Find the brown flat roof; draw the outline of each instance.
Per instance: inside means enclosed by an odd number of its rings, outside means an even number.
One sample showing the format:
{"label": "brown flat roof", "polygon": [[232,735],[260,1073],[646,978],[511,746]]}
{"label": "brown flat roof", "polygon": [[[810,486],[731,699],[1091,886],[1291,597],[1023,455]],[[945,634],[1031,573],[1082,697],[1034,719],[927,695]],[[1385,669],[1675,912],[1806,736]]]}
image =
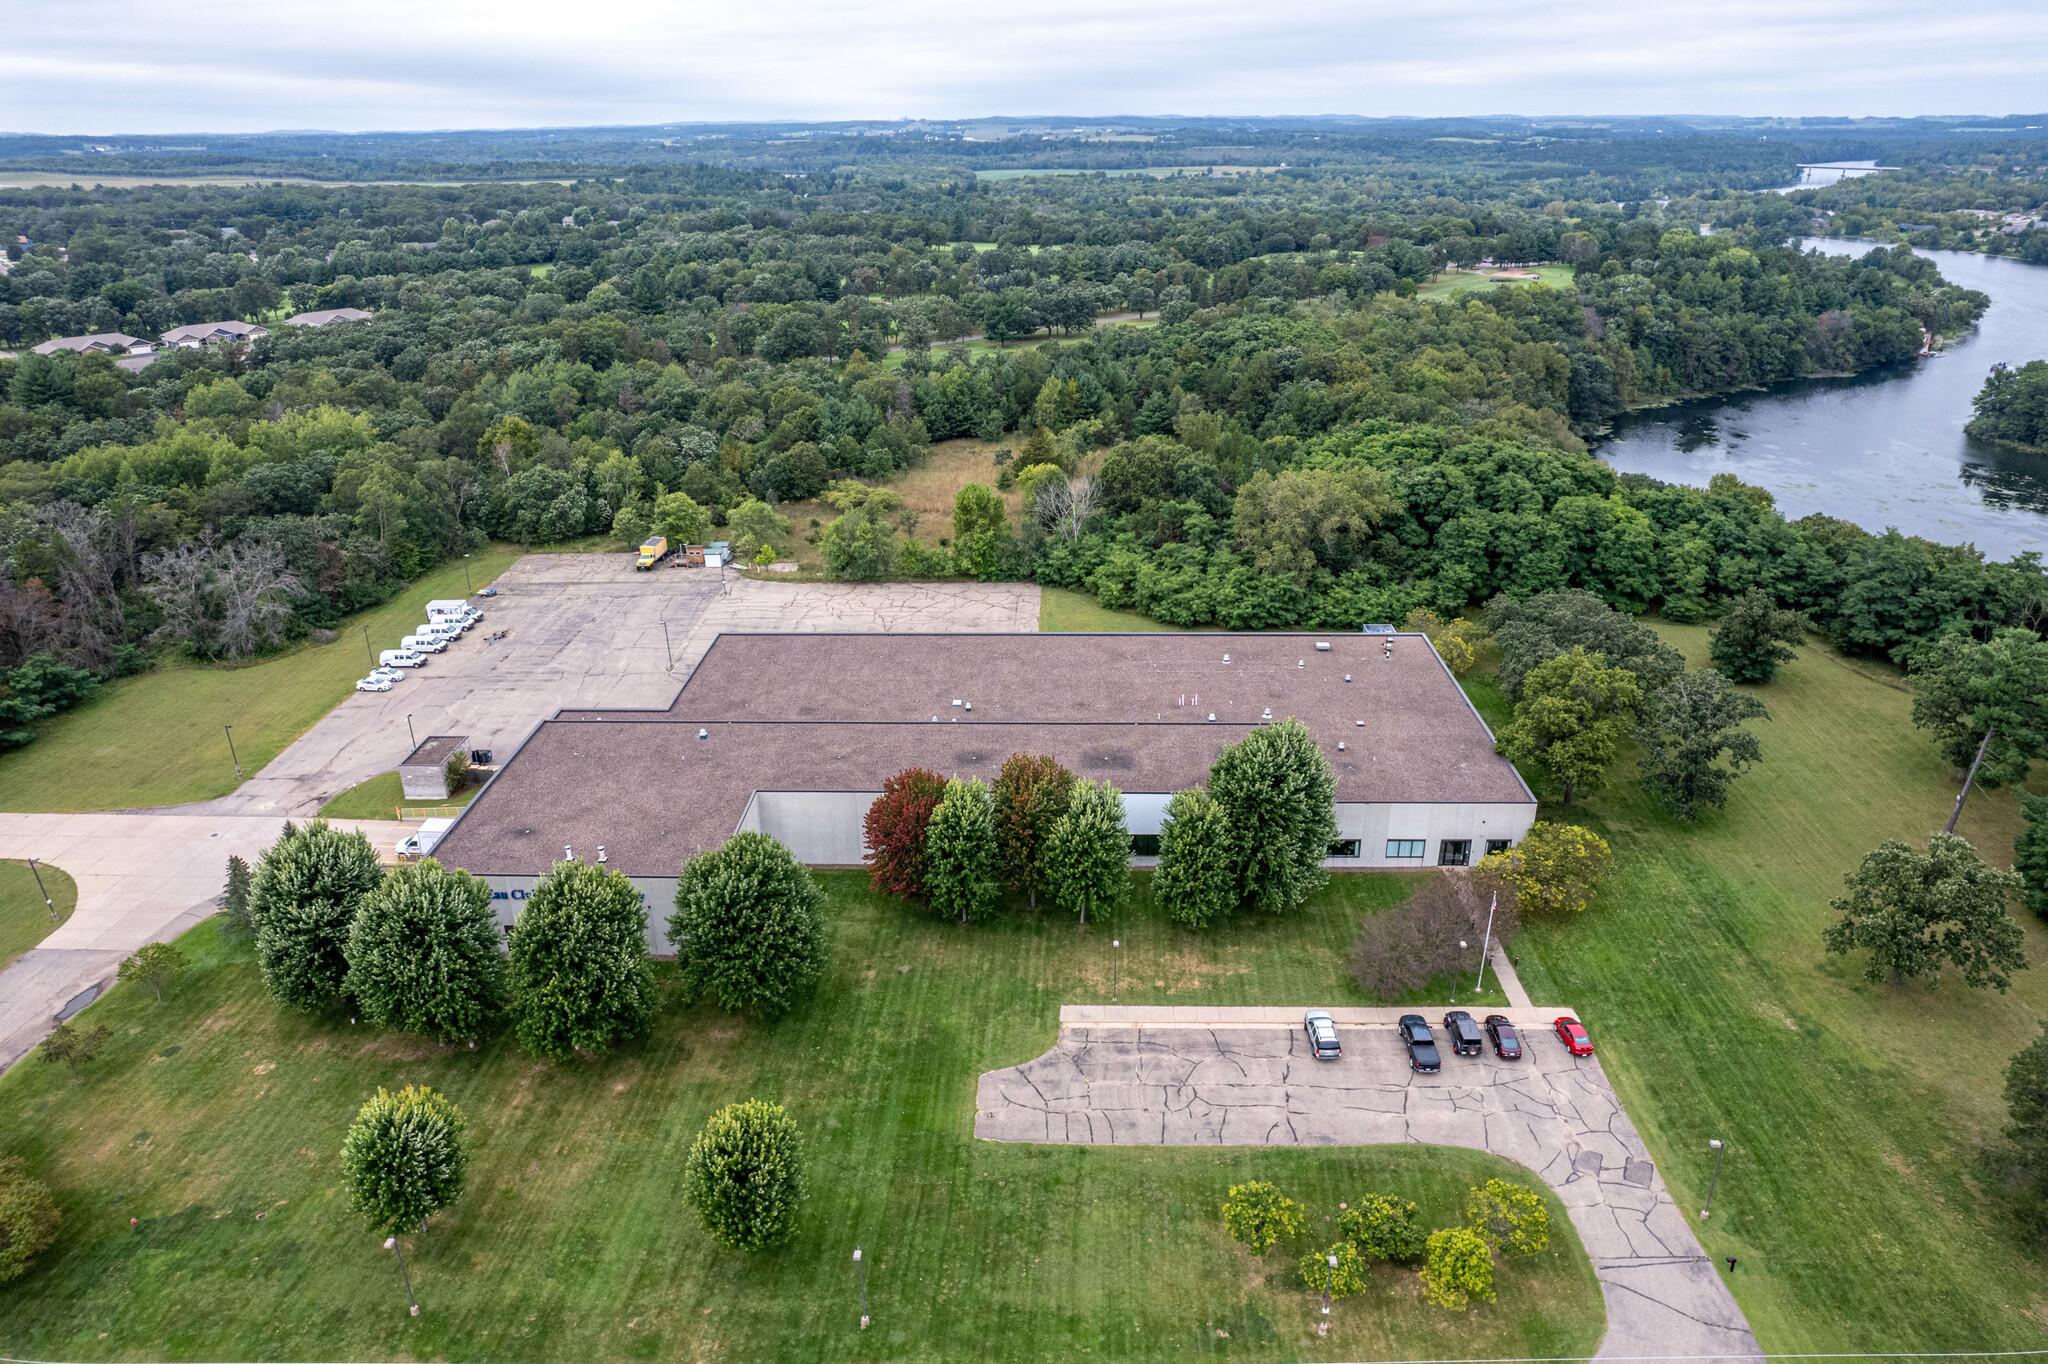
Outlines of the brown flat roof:
{"label": "brown flat roof", "polygon": [[468,735],[430,735],[401,763],[401,767],[412,767],[416,766],[439,767],[455,752],[467,747]]}
{"label": "brown flat roof", "polygon": [[1332,761],[1341,803],[1535,803],[1532,796],[1424,637],[1332,634],[721,634],[667,711],[564,711],[535,730],[443,839],[437,855],[478,873],[538,873],[570,846],[606,844],[610,866],[634,875],[675,876],[683,860],[730,835],[755,791],[871,791],[905,766],[989,778],[1011,752],[1050,753],[1075,772],[1135,792],[1171,792],[1203,782],[1219,751],[1268,719],[1300,718]]}

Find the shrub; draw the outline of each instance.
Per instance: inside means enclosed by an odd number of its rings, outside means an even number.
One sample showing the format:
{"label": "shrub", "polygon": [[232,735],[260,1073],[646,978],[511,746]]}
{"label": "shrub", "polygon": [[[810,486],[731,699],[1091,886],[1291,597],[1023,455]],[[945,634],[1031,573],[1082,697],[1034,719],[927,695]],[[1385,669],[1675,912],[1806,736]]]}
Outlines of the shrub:
{"label": "shrub", "polygon": [[923,896],[927,829],[933,813],[945,791],[946,778],[928,769],[911,767],[885,780],[882,794],[871,804],[864,821],[865,861],[870,871],[870,886],[874,891],[903,896]]}
{"label": "shrub", "polygon": [[[1364,918],[1350,957],[1350,970],[1361,988],[1374,998],[1393,1001],[1446,973],[1475,970],[1489,912],[1488,900],[1462,871],[1451,869],[1434,871],[1421,879],[1406,901]],[[1504,942],[1513,938],[1517,925],[1511,899],[1493,913],[1493,941]],[[1472,946],[1460,950],[1460,939]]]}
{"label": "shrub", "polygon": [[30,1175],[25,1162],[17,1156],[0,1156],[0,1284],[25,1273],[35,1256],[53,1241],[63,1218],[44,1184]]}
{"label": "shrub", "polygon": [[924,875],[926,893],[932,909],[943,917],[957,917],[962,924],[988,916],[995,908],[999,888],[994,878],[996,846],[992,804],[987,786],[977,779],[950,779],[927,827]]}
{"label": "shrub", "polygon": [[1408,1263],[1420,1260],[1426,1252],[1427,1236],[1420,1223],[1418,1207],[1414,1202],[1383,1194],[1368,1194],[1338,1217],[1339,1231],[1360,1255],[1370,1260]]}
{"label": "shrub", "polygon": [[655,982],[646,955],[646,915],[639,893],[627,877],[580,861],[557,863],[532,891],[512,931],[507,974],[515,1032],[522,1047],[535,1056],[564,1060],[576,1051],[601,1051],[617,1039],[642,1037],[652,1024]]}
{"label": "shrub", "polygon": [[489,886],[466,871],[446,869],[430,858],[397,869],[362,899],[348,939],[346,990],[358,1001],[364,1018],[380,1026],[450,1038],[479,1036],[489,1030],[503,1006],[505,970]]}
{"label": "shrub", "polygon": [[1485,1239],[1492,1250],[1525,1257],[1540,1253],[1549,1245],[1550,1223],[1547,1209],[1541,1196],[1530,1188],[1497,1178],[1469,1191],[1465,1207],[1466,1224]]}
{"label": "shrub", "polygon": [[383,871],[366,836],[334,830],[323,821],[315,821],[300,829],[287,822],[280,838],[260,858],[252,892],[251,915],[256,927],[256,952],[266,986],[279,1001],[293,1007],[315,1011],[333,1002],[340,994],[347,973],[346,944],[359,900],[382,881]]}
{"label": "shrub", "polygon": [[1613,863],[1611,847],[1588,828],[1547,822],[1537,822],[1523,839],[1505,852],[1487,855],[1474,870],[1474,880],[1482,889],[1510,891],[1517,909],[1542,915],[1585,911]]}
{"label": "shrub", "polygon": [[350,1207],[363,1215],[373,1230],[388,1234],[422,1228],[433,1213],[454,1202],[463,1189],[468,1157],[461,1138],[466,1122],[457,1106],[433,1089],[409,1086],[394,1094],[380,1087],[360,1110],[343,1142],[341,1160]]}
{"label": "shrub", "polygon": [[1312,1291],[1326,1291],[1332,1299],[1340,1299],[1358,1294],[1366,1289],[1368,1262],[1349,1241],[1341,1241],[1324,1250],[1308,1252],[1300,1262],[1300,1273]]}
{"label": "shrub", "polygon": [[245,860],[236,855],[229,855],[226,880],[221,901],[221,933],[234,935],[254,933],[254,927],[251,911],[253,874]]}
{"label": "shrub", "polygon": [[1120,792],[1106,782],[1078,780],[1073,785],[1068,808],[1053,826],[1045,851],[1045,879],[1055,903],[1065,910],[1078,913],[1083,926],[1091,909],[1099,914],[1120,907],[1128,896],[1130,843]]}
{"label": "shrub", "polygon": [[683,869],[667,931],[676,949],[684,990],[693,997],[709,993],[723,1008],[772,1017],[786,1012],[823,972],[827,957],[821,910],[824,897],[809,873],[780,842],[767,835],[749,831],[735,834],[718,848],[693,857]]}
{"label": "shrub", "polygon": [[1305,1227],[1304,1211],[1299,1203],[1283,1196],[1269,1183],[1256,1181],[1229,1187],[1222,1211],[1226,1230],[1233,1239],[1244,1245],[1255,1255],[1263,1256],[1279,1239],[1300,1235]]}
{"label": "shrub", "polygon": [[79,1065],[96,1059],[104,1050],[111,1037],[111,1029],[104,1024],[85,1030],[68,1022],[58,1022],[43,1041],[39,1050],[43,1058],[48,1063],[65,1062],[74,1077]]}
{"label": "shrub", "polygon": [[1227,816],[1204,789],[1194,788],[1175,794],[1169,802],[1160,830],[1160,861],[1151,881],[1154,899],[1170,918],[1196,929],[1229,913],[1236,903],[1237,872],[1233,855],[1234,843]]}
{"label": "shrub", "polygon": [[1426,1295],[1431,1302],[1448,1310],[1463,1311],[1472,1299],[1490,1303],[1496,1299],[1492,1254],[1484,1238],[1468,1227],[1452,1227],[1432,1233],[1427,1240],[1425,1268],[1420,1272]]}
{"label": "shrub", "polygon": [[1337,833],[1334,810],[1335,780],[1330,764],[1305,726],[1291,717],[1276,725],[1262,726],[1222,752],[1211,769],[1208,791],[1222,810],[1235,838],[1233,857],[1238,873],[1236,897],[1269,912],[1280,912],[1297,906],[1328,880],[1322,864]]}
{"label": "shrub", "polygon": [[999,868],[1005,884],[1026,894],[1031,907],[1037,908],[1037,892],[1046,885],[1044,858],[1054,827],[1067,810],[1076,777],[1050,756],[1013,753],[1004,763],[993,786],[992,795],[998,843]]}
{"label": "shrub", "polygon": [[187,969],[188,963],[185,953],[173,943],[149,943],[120,963],[117,974],[119,981],[131,981],[152,988],[160,1004],[163,987],[173,977]]}
{"label": "shrub", "polygon": [[684,1192],[707,1233],[727,1248],[752,1251],[775,1245],[791,1236],[805,1191],[801,1135],[781,1105],[753,1099],[725,1107],[712,1115],[689,1150],[684,1169]]}

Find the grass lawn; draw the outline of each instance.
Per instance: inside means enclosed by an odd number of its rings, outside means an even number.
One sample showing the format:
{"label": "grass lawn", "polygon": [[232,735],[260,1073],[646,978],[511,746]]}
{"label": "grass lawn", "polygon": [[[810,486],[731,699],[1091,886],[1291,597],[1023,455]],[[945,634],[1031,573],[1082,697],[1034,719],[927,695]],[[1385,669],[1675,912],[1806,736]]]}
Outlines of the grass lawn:
{"label": "grass lawn", "polygon": [[[1446,299],[1459,290],[1482,293],[1524,281],[1493,282],[1488,276],[1504,272],[1493,269],[1472,271],[1449,268],[1435,276],[1417,290],[1417,297],[1423,299]],[[1541,277],[1541,282],[1553,289],[1568,289],[1573,287],[1575,268],[1567,265],[1544,264],[1525,268]],[[1521,268],[1508,273],[1523,273]]]}
{"label": "grass lawn", "polygon": [[[252,775],[340,702],[369,667],[363,631],[377,649],[390,648],[420,620],[427,600],[465,595],[463,562],[457,561],[435,570],[385,605],[345,620],[335,641],[325,645],[303,644],[280,656],[245,665],[179,665],[107,684],[87,705],[44,722],[34,744],[0,758],[0,809],[16,811],[73,811],[176,804],[208,799],[231,792],[239,783],[222,726],[233,723],[233,743],[244,775]],[[521,553],[516,547],[493,545],[468,560],[469,578],[479,589],[497,576]]]}
{"label": "grass lawn", "polygon": [[[2016,1245],[1980,1158],[2003,1124],[2002,1069],[2048,1014],[2048,933],[2026,916],[2028,970],[2005,996],[1946,980],[1938,987],[1868,985],[1860,961],[1825,957],[1819,940],[1846,872],[1887,835],[1920,844],[1945,821],[1957,789],[1928,739],[1909,722],[1910,697],[1887,668],[1842,659],[1815,643],[1758,694],[1772,716],[1755,724],[1765,761],[1735,784],[1729,809],[1686,828],[1643,797],[1631,779],[1561,817],[1595,826],[1614,846],[1618,874],[1582,922],[1528,931],[1516,949],[1533,998],[1566,1000],[1582,1008],[1608,1071],[1682,1208],[1702,1207],[1712,1166],[1708,1138],[1729,1143],[1705,1244],[1710,1255],[1740,1258],[1732,1287],[1767,1351],[2039,1349],[2048,1315],[2048,1267]],[[1991,860],[2008,866],[2019,818],[2010,792],[1974,794],[1958,828]],[[1707,663],[1704,628],[1658,626],[1697,666]],[[1491,721],[1501,713],[1497,687],[1470,688]]]}
{"label": "grass lawn", "polygon": [[[43,940],[51,932],[69,918],[76,904],[77,888],[71,877],[61,870],[39,861],[32,870],[26,861],[0,860],[0,971]],[[46,890],[57,917],[54,922],[43,895]]]}
{"label": "grass lawn", "polygon": [[1102,607],[1094,595],[1068,589],[1042,587],[1041,592],[1040,630],[1046,632],[1090,632],[1094,631],[1175,632],[1181,628],[1136,613]]}
{"label": "grass lawn", "polygon": [[[85,1016],[115,1030],[111,1052],[72,1081],[59,1066],[23,1065],[0,1079],[0,1126],[64,1206],[64,1231],[36,1268],[1,1291],[0,1352],[29,1358],[381,1358],[835,1360],[991,1360],[1551,1357],[1590,1354],[1605,1324],[1596,1282],[1558,1206],[1552,1250],[1503,1270],[1499,1304],[1447,1315],[1422,1301],[1414,1274],[1381,1270],[1365,1295],[1336,1304],[1329,1338],[1313,1335],[1318,1303],[1291,1274],[1300,1254],[1333,1239],[1337,1203],[1377,1189],[1414,1197],[1434,1225],[1452,1220],[1465,1189],[1495,1172],[1536,1182],[1484,1153],[1434,1148],[1089,1148],[983,1144],[970,1136],[977,1074],[1039,1054],[1054,1041],[1059,1003],[1107,999],[1111,934],[1124,938],[1123,996],[1137,1002],[1363,1002],[1341,967],[1360,915],[1405,894],[1405,876],[1344,877],[1303,914],[1191,935],[1159,918],[1143,894],[1113,923],[1079,930],[1065,916],[1018,914],[967,930],[914,917],[849,873],[829,873],[833,966],[819,998],[780,1025],[756,1025],[700,1007],[664,1014],[651,1041],[612,1058],[560,1067],[532,1062],[500,1038],[474,1051],[283,1012],[263,994],[248,950],[203,924],[184,939],[197,960],[159,1007],[148,992],[119,987]],[[410,1319],[394,1262],[343,1204],[335,1153],[352,1112],[377,1085],[439,1086],[469,1115],[473,1158],[467,1195],[404,1249],[424,1314]],[[786,1103],[807,1136],[811,1199],[794,1242],[758,1259],[715,1250],[677,1196],[684,1151],[711,1109],[751,1095]],[[1268,1177],[1311,1206],[1312,1234],[1256,1262],[1225,1239],[1217,1210],[1227,1184]],[[860,1333],[851,1251],[865,1247],[872,1329]]]}
{"label": "grass lawn", "polygon": [[339,793],[324,804],[319,812],[320,818],[335,819],[391,820],[399,808],[465,807],[480,789],[480,785],[468,786],[453,796],[439,801],[424,800],[414,801],[404,797],[399,773],[394,770],[369,779]]}

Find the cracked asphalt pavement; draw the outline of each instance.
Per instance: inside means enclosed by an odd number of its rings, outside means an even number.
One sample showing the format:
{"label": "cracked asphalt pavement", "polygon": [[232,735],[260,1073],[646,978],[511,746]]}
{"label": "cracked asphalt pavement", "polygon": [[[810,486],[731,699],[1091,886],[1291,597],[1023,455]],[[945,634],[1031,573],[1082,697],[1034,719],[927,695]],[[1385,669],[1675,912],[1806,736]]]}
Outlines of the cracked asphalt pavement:
{"label": "cracked asphalt pavement", "polygon": [[986,1140],[1077,1144],[1302,1145],[1434,1144],[1485,1150],[1529,1168],[1558,1194],[1598,1273],[1609,1318],[1600,1357],[1686,1356],[1759,1358],[1761,1350],[1713,1261],[1708,1260],[1595,1058],[1573,1058],[1550,1032],[1524,1027],[1529,1056],[1520,1063],[1446,1055],[1439,1075],[1415,1074],[1390,1024],[1342,1027],[1342,1060],[1316,1062],[1298,1026],[1068,1026],[1045,1056],[980,1077],[974,1134]]}

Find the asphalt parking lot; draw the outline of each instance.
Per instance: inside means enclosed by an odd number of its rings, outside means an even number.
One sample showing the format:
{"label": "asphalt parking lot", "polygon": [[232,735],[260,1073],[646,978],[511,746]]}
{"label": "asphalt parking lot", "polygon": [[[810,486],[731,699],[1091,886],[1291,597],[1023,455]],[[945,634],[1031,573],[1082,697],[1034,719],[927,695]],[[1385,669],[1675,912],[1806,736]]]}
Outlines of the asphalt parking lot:
{"label": "asphalt parking lot", "polygon": [[1070,1006],[1054,1049],[1033,1060],[980,1077],[974,1135],[986,1140],[1074,1144],[1295,1145],[1437,1144],[1486,1150],[1526,1167],[1557,1191],[1601,1279],[1610,1322],[1600,1353],[1611,1358],[1674,1355],[1753,1357],[1760,1349],[1714,1264],[1708,1260],[1594,1057],[1573,1058],[1547,1027],[1557,1010],[1511,1009],[1528,1051],[1521,1062],[1449,1055],[1437,1008],[1428,1015],[1443,1055],[1439,1074],[1416,1074],[1392,1026],[1399,1010],[1335,1009],[1344,1051],[1337,1061],[1314,1060],[1294,1009],[1289,1023],[1274,1023],[1272,1010],[1124,1010]]}
{"label": "asphalt parking lot", "polygon": [[[496,580],[497,596],[471,599],[484,613],[482,622],[385,693],[354,693],[234,793],[204,806],[211,812],[305,815],[339,791],[395,767],[412,747],[410,735],[465,734],[474,746],[506,757],[535,725],[560,708],[665,708],[720,630],[977,631],[1037,630],[1039,590],[1031,584],[823,584],[744,579],[701,568],[635,572],[630,554],[525,555]],[[375,642],[380,649],[398,647],[395,638]]]}

